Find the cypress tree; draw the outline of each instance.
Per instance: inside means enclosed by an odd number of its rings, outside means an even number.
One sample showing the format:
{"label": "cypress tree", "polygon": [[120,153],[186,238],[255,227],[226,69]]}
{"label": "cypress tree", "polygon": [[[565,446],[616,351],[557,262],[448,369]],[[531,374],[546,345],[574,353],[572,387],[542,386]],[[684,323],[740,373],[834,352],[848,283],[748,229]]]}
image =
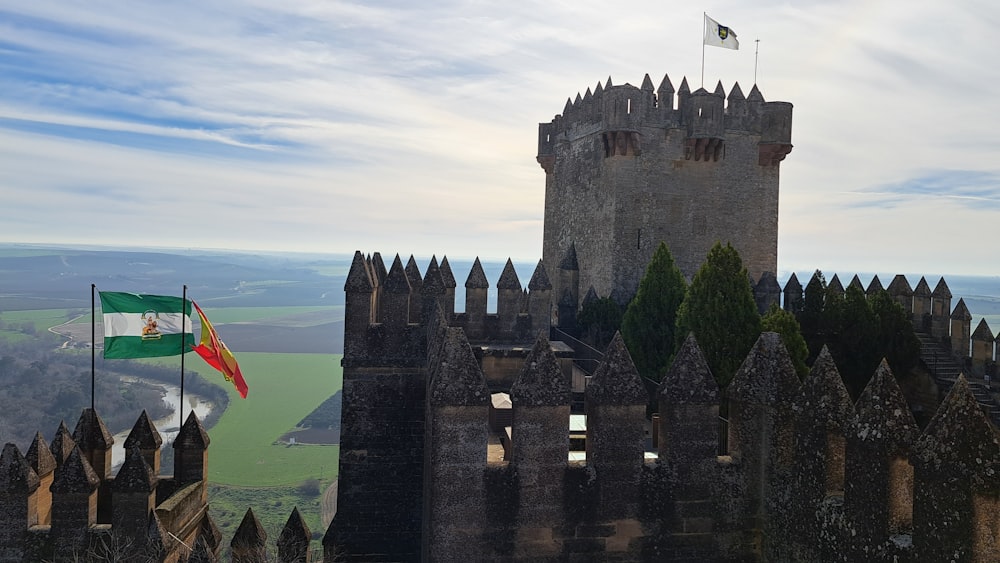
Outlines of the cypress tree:
{"label": "cypress tree", "polygon": [[677,312],[685,296],[687,285],[666,244],[661,242],[654,254],[641,281],[635,298],[630,302],[622,319],[621,333],[638,371],[644,377],[659,381],[682,342],[675,334]]}
{"label": "cypress tree", "polygon": [[772,303],[768,311],[761,319],[761,331],[766,332],[773,332],[778,333],[789,354],[798,376],[802,380],[808,375],[809,369],[806,363],[809,352],[806,342],[801,332],[799,323],[792,312],[781,309],[776,303]]}
{"label": "cypress tree", "polygon": [[729,244],[717,243],[709,252],[706,261],[695,275],[687,295],[678,312],[677,321],[678,325],[677,338],[678,345],[689,332],[693,332],[717,381],[723,387],[727,385],[761,333],[761,321],[750,285],[748,274],[737,251]]}

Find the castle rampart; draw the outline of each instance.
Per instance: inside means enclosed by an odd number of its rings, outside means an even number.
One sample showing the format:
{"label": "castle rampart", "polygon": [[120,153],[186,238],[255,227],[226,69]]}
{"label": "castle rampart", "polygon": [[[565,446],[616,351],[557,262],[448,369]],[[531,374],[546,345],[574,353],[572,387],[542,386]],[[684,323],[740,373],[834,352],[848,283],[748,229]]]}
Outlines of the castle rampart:
{"label": "castle rampart", "polygon": [[[492,314],[476,292],[489,286],[478,260],[468,276],[466,313],[447,314],[439,301],[437,313],[418,325],[409,325],[415,356],[406,359],[400,349],[378,343],[391,330],[372,321],[365,330],[376,335],[371,354],[345,358],[344,444],[338,513],[327,534],[326,547],[346,559],[476,561],[932,561],[949,550],[970,561],[990,561],[998,551],[992,507],[998,505],[1000,443],[964,376],[959,377],[932,421],[921,434],[889,368],[883,361],[855,406],[825,349],[801,384],[777,334],[763,334],[727,388],[728,438],[720,442],[718,417],[723,397],[693,337],[688,338],[656,392],[659,408],[657,444],[650,449],[644,408],[649,398],[619,335],[615,337],[585,391],[586,445],[582,452],[569,448],[570,381],[556,352],[558,345],[541,336],[506,328],[515,316],[524,328],[535,325],[531,293],[545,290],[539,263],[525,299],[510,262],[498,282],[511,290]],[[489,382],[482,351],[488,343],[524,343],[525,337],[533,340],[510,387],[512,409],[507,452],[499,461],[490,453]],[[942,326],[935,316],[947,310],[951,296],[943,279],[925,302],[921,282],[909,295],[915,325]],[[771,274],[754,283],[759,307],[802,303],[802,287],[794,275],[782,289]],[[379,454],[389,434],[403,435],[395,455]],[[420,485],[418,489],[400,489],[399,474]],[[571,280],[575,261],[564,261],[563,280]],[[967,423],[974,430],[960,439],[950,437]],[[391,527],[375,514],[381,510],[394,514]],[[354,265],[363,273],[367,260],[358,252]],[[379,385],[399,395],[370,395]],[[830,292],[845,292],[837,277]],[[468,326],[480,331],[478,340],[467,335]],[[949,514],[947,525],[937,521],[941,510]],[[374,397],[396,401],[386,409]],[[873,293],[881,286],[876,278],[868,287]],[[566,287],[568,301],[580,289]],[[848,287],[861,289],[856,275]],[[909,284],[897,276],[896,289]],[[402,519],[413,518],[418,530]]]}

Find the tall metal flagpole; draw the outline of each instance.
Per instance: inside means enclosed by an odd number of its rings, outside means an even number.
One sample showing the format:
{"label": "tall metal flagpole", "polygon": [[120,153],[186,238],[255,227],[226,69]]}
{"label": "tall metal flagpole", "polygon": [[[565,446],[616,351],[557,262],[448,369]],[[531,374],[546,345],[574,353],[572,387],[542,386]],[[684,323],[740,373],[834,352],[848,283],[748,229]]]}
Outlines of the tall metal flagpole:
{"label": "tall metal flagpole", "polygon": [[95,409],[95,367],[96,333],[96,309],[95,300],[96,284],[92,284],[91,291],[92,318],[91,345],[91,410],[96,412]]}
{"label": "tall metal flagpole", "polygon": [[182,324],[181,353],[181,376],[180,385],[179,410],[180,420],[179,427],[183,427],[184,421],[183,415],[184,395],[184,371],[185,363],[186,341],[186,326],[185,314],[187,307],[187,301],[186,296],[187,286],[183,284],[182,301],[182,312],[181,310]]}
{"label": "tall metal flagpole", "polygon": [[757,72],[758,62],[759,44],[760,40],[755,38],[755,57],[754,80],[754,85],[758,84],[757,83]]}
{"label": "tall metal flagpole", "polygon": [[702,48],[701,81],[701,88],[704,88],[704,78],[705,56],[705,27],[707,20],[707,12],[703,12],[703,34]]}

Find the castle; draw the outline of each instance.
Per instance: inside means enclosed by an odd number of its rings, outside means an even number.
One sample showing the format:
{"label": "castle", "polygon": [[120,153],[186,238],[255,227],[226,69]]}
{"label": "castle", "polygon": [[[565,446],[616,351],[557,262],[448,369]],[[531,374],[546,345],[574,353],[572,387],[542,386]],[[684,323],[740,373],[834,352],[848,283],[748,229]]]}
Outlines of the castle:
{"label": "castle", "polygon": [[[801,384],[778,334],[763,333],[726,390],[720,390],[693,336],[688,338],[654,393],[660,411],[651,426],[645,418],[649,393],[618,336],[592,373],[582,377],[572,347],[536,332],[538,305],[552,297],[545,265],[539,262],[525,295],[510,262],[498,281],[497,313],[486,313],[486,286],[478,260],[467,278],[465,312],[453,313],[455,280],[446,260],[432,260],[419,283],[410,283],[416,264],[404,268],[398,255],[387,272],[378,252],[367,258],[357,252],[347,282],[343,419],[338,510],[323,543],[346,561],[909,561],[995,561],[1000,559],[1000,438],[976,397],[981,382],[957,375],[929,425],[921,432],[891,370],[883,361],[856,403],[852,401],[829,354],[824,349]],[[949,313],[952,295],[942,279],[932,293],[923,278],[915,290],[899,275],[887,290],[920,327],[932,327],[934,344],[949,342],[956,357],[982,368],[994,360],[994,340],[970,337],[970,316],[962,301]],[[761,309],[774,302],[793,309],[804,297],[795,276],[783,288],[766,272],[753,286]],[[583,450],[574,452],[571,402],[579,390],[585,397],[586,425]],[[494,391],[509,390],[510,404],[506,417],[500,416]],[[510,420],[500,432],[501,456],[495,456],[495,419]],[[722,400],[728,405],[729,420],[719,424]],[[844,291],[836,275],[828,291]],[[884,291],[876,277],[867,292]],[[572,271],[557,274],[572,284]]]}
{"label": "castle", "polygon": [[[753,277],[777,270],[779,164],[791,150],[792,103],[766,102],[755,84],[746,97],[736,83],[727,96],[720,81],[713,93],[701,88],[692,93],[684,77],[677,92],[666,75],[656,90],[647,73],[640,87],[607,83],[567,101],[562,114],[539,126],[537,159],[546,173],[543,262],[551,266],[559,263],[572,249],[588,267],[580,272],[582,289],[591,288],[624,304],[634,295],[650,258],[661,241],[667,242],[682,273],[690,280],[715,241],[730,242],[739,252]],[[553,280],[555,299],[561,299],[565,289],[559,280]]]}
{"label": "castle", "polygon": [[[944,398],[930,423],[921,431],[888,365],[879,366],[858,401],[852,402],[829,354],[823,351],[801,383],[777,334],[763,333],[726,389],[719,388],[694,337],[688,337],[665,377],[653,388],[639,376],[620,336],[604,352],[589,350],[569,335],[582,302],[599,295],[629,299],[657,242],[667,240],[685,274],[691,276],[715,240],[728,240],[741,252],[751,271],[754,296],[761,312],[774,303],[793,310],[804,297],[795,275],[781,288],[776,279],[778,164],[790,150],[791,104],[765,101],[755,86],[746,98],[735,85],[724,107],[724,90],[691,92],[683,80],[674,107],[672,86],[666,77],[655,93],[648,75],[640,88],[607,84],[570,103],[551,123],[540,125],[538,160],[547,173],[544,254],[524,288],[509,260],[496,283],[496,311],[488,312],[489,283],[478,258],[466,278],[464,311],[456,312],[456,280],[447,258],[431,260],[422,275],[416,262],[355,253],[345,284],[344,374],[338,510],[322,541],[323,561],[648,561],[697,562],[890,561],[1000,561],[1000,437],[984,411],[982,378],[996,370],[997,344],[984,320],[975,330],[963,301],[951,310],[951,294],[943,278],[933,291],[922,277],[915,289],[900,275],[886,288],[926,335],[924,350],[943,350],[933,366]],[[173,443],[175,475],[159,475],[161,437],[143,414],[126,441],[127,458],[115,477],[110,474],[111,437],[94,410],[86,409],[73,433],[61,425],[49,446],[39,434],[25,455],[8,443],[0,456],[0,562],[106,560],[177,562],[218,562],[223,542],[205,500],[209,437],[192,412]],[[233,562],[269,561],[265,534],[251,509],[230,542]],[[310,562],[310,532],[295,510],[276,542],[278,562]],[[659,406],[651,422],[645,416],[650,398]],[[835,275],[826,291],[845,290]],[[884,290],[876,277],[866,293]]]}

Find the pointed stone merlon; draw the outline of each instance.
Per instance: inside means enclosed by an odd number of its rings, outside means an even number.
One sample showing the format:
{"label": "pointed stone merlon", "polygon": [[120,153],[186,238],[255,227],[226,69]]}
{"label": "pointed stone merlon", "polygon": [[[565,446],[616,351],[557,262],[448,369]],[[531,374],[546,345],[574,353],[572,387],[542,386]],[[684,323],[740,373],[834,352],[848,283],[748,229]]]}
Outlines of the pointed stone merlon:
{"label": "pointed stone merlon", "polygon": [[410,303],[409,322],[416,324],[420,322],[420,301],[419,297],[421,293],[423,280],[419,267],[412,253],[408,260],[405,268],[406,276],[412,291],[411,296]]}
{"label": "pointed stone merlon", "polygon": [[824,345],[802,387],[802,392],[797,399],[796,442],[796,460],[799,473],[800,497],[815,511],[828,494],[843,495],[847,432],[851,430],[855,415],[854,405],[827,347]]}
{"label": "pointed stone merlon", "polygon": [[[210,438],[192,409],[173,443],[174,455],[174,479],[179,484],[185,484],[197,482],[207,484],[207,449],[210,443]],[[202,490],[203,501],[207,490],[203,485]]]}
{"label": "pointed stone merlon", "polygon": [[677,468],[679,475],[693,475],[701,467],[714,464],[719,451],[718,435],[719,425],[719,387],[693,334],[688,334],[670,367],[657,388],[657,397],[659,405],[658,449],[660,459]]}
{"label": "pointed stone merlon", "polygon": [[124,448],[126,452],[134,448],[138,449],[147,464],[151,468],[153,475],[159,475],[161,463],[161,456],[162,438],[144,409],[124,442]]}
{"label": "pointed stone merlon", "polygon": [[782,293],[782,289],[778,283],[774,273],[765,271],[761,275],[760,279],[753,288],[754,296],[757,306],[759,314],[764,315],[768,310],[772,304],[779,305]]}
{"label": "pointed stone merlon", "polygon": [[848,433],[846,455],[844,511],[864,541],[880,543],[887,541],[890,536],[908,531],[912,527],[913,485],[913,468],[910,463],[911,451],[919,430],[908,405],[887,362],[883,360],[856,403],[857,416],[853,429]]}
{"label": "pointed stone merlon", "polygon": [[370,271],[364,257],[360,251],[356,251],[345,283],[345,321],[344,354],[346,359],[363,357],[367,349],[367,342],[368,328],[374,320],[376,314],[374,296],[374,285]]}
{"label": "pointed stone merlon", "polygon": [[467,321],[466,328],[470,337],[479,339],[484,332],[487,313],[489,284],[481,264],[480,260],[477,256],[465,283],[466,293],[465,312]]}
{"label": "pointed stone merlon", "polygon": [[311,559],[309,547],[311,540],[311,531],[295,506],[281,531],[277,541],[278,559],[279,563],[309,563]]}
{"label": "pointed stone merlon", "polygon": [[25,553],[24,538],[28,527],[39,524],[38,509],[38,500],[39,478],[14,443],[6,443],[0,456],[0,520],[0,551],[7,559],[22,560]]}
{"label": "pointed stone merlon", "polygon": [[50,537],[54,546],[54,555],[57,560],[70,557],[75,553],[82,553],[87,546],[89,529],[97,523],[98,502],[97,493],[101,481],[79,448],[75,446],[71,453],[57,470],[51,487],[52,497],[52,509]]}
{"label": "pointed stone merlon", "polygon": [[795,273],[792,273],[783,290],[783,309],[792,312],[797,312],[801,310],[804,302],[803,288]]}
{"label": "pointed stone merlon", "polygon": [[109,523],[111,516],[111,495],[107,480],[110,475],[114,438],[107,429],[99,415],[91,407],[83,410],[73,433],[73,440],[80,449],[81,453],[87,460],[91,467],[103,483],[98,492],[98,523]]}
{"label": "pointed stone merlon", "polygon": [[445,294],[442,303],[442,307],[448,320],[453,318],[455,311],[455,304],[457,283],[449,262],[447,256],[443,256],[440,265],[440,269],[445,289]]}
{"label": "pointed stone merlon", "polygon": [[111,486],[112,492],[112,524],[117,533],[136,542],[140,541],[146,536],[148,515],[156,508],[156,493],[158,478],[146,461],[141,450],[135,445],[126,450],[126,457]]}
{"label": "pointed stone merlon", "polygon": [[931,316],[931,335],[937,339],[946,339],[949,335],[949,330],[951,306],[952,294],[944,278],[939,279],[932,293]]}
{"label": "pointed stone merlon", "polygon": [[913,290],[905,276],[900,274],[895,276],[886,290],[892,298],[899,302],[908,315],[912,314],[913,310]]}
{"label": "pointed stone merlon", "polygon": [[85,456],[99,478],[104,479],[110,474],[111,462],[111,452],[114,439],[99,416],[93,409],[88,408],[83,410],[72,436],[76,445],[80,447],[81,453]]}
{"label": "pointed stone merlon", "polygon": [[439,308],[444,309],[444,303],[446,291],[445,281],[438,263],[436,256],[432,256],[422,281],[420,298],[421,304],[421,324],[427,324],[436,315]]}
{"label": "pointed stone merlon", "polygon": [[53,479],[56,466],[56,461],[49,447],[41,433],[37,433],[28,450],[25,458],[38,477],[39,481],[39,487],[36,493],[38,517],[37,523],[41,525],[51,525],[51,493],[50,488]]}
{"label": "pointed stone merlon", "polygon": [[378,322],[382,324],[386,332],[397,333],[403,331],[410,321],[411,286],[398,253],[381,287],[381,293],[379,301]]}
{"label": "pointed stone merlon", "polygon": [[426,466],[424,502],[429,508],[426,525],[429,532],[427,539],[428,560],[437,561],[451,560],[458,561],[475,560],[477,544],[466,539],[478,537],[486,525],[483,475],[486,465],[489,431],[487,425],[490,394],[483,374],[462,329],[449,327],[440,356],[440,364],[434,373],[428,392],[427,441],[425,445]]}
{"label": "pointed stone merlon", "polygon": [[953,354],[960,358],[970,358],[971,326],[972,317],[962,297],[960,298],[954,310],[950,316],[951,349]]}
{"label": "pointed stone merlon", "polygon": [[601,484],[598,501],[605,519],[625,518],[632,511],[640,499],[639,482],[644,462],[645,428],[645,413],[649,398],[646,389],[620,334],[616,333],[586,389],[587,435],[586,443],[587,465],[593,467]]}
{"label": "pointed stone merlon", "polygon": [[981,378],[985,374],[987,363],[993,362],[994,356],[994,345],[995,337],[984,317],[979,323],[973,332],[971,337],[972,355],[972,367],[974,375]]}
{"label": "pointed stone merlon", "polygon": [[570,387],[547,338],[540,334],[511,388],[512,416],[511,462],[518,475],[520,504],[518,517],[533,522],[559,522],[562,516],[563,502],[562,488],[564,472],[568,462],[568,438],[570,407]]}
{"label": "pointed stone merlon", "polygon": [[918,491],[914,499],[914,544],[924,561],[946,561],[954,558],[954,553],[965,553],[970,561],[997,561],[1000,548],[993,532],[999,492],[996,477],[1000,472],[1000,441],[994,428],[982,411],[965,378],[960,376],[914,448],[914,487]]}
{"label": "pointed stone merlon", "polygon": [[377,319],[381,304],[385,282],[387,277],[387,270],[384,262],[381,256],[380,252],[374,252],[366,261],[372,280],[374,288],[373,293],[373,316]]}
{"label": "pointed stone merlon", "polygon": [[762,107],[761,120],[761,138],[758,148],[759,155],[758,164],[762,166],[776,166],[790,153],[793,147],[791,140],[792,114],[793,104],[786,102],[765,102]]}
{"label": "pointed stone merlon", "polygon": [[518,315],[522,312],[522,287],[512,262],[509,258],[497,283],[497,314],[500,331],[506,334],[511,332],[516,324]]}
{"label": "pointed stone merlon", "polygon": [[924,276],[922,276],[913,291],[913,309],[912,314],[914,326],[919,329],[923,326],[924,317],[930,317],[932,310],[932,292]]}
{"label": "pointed stone merlon", "polygon": [[787,351],[778,334],[765,331],[759,338],[728,386],[730,405],[729,434],[729,448],[733,461],[739,464],[742,478],[747,491],[746,515],[766,516],[766,502],[774,485],[769,479],[778,474],[777,470],[791,467],[794,450],[794,399],[799,391],[799,381]]}
{"label": "pointed stone merlon", "polygon": [[266,543],[267,535],[258,519],[249,507],[234,535],[230,544],[233,563],[259,563],[266,560]]}
{"label": "pointed stone merlon", "polygon": [[55,459],[57,468],[60,467],[65,460],[76,446],[71,434],[64,421],[61,421],[59,426],[50,445],[51,453]]}
{"label": "pointed stone merlon", "polygon": [[548,332],[551,325],[552,291],[553,287],[550,281],[543,263],[540,259],[528,285],[529,292],[528,297],[527,311],[531,318],[531,331],[533,335],[541,331]]}

